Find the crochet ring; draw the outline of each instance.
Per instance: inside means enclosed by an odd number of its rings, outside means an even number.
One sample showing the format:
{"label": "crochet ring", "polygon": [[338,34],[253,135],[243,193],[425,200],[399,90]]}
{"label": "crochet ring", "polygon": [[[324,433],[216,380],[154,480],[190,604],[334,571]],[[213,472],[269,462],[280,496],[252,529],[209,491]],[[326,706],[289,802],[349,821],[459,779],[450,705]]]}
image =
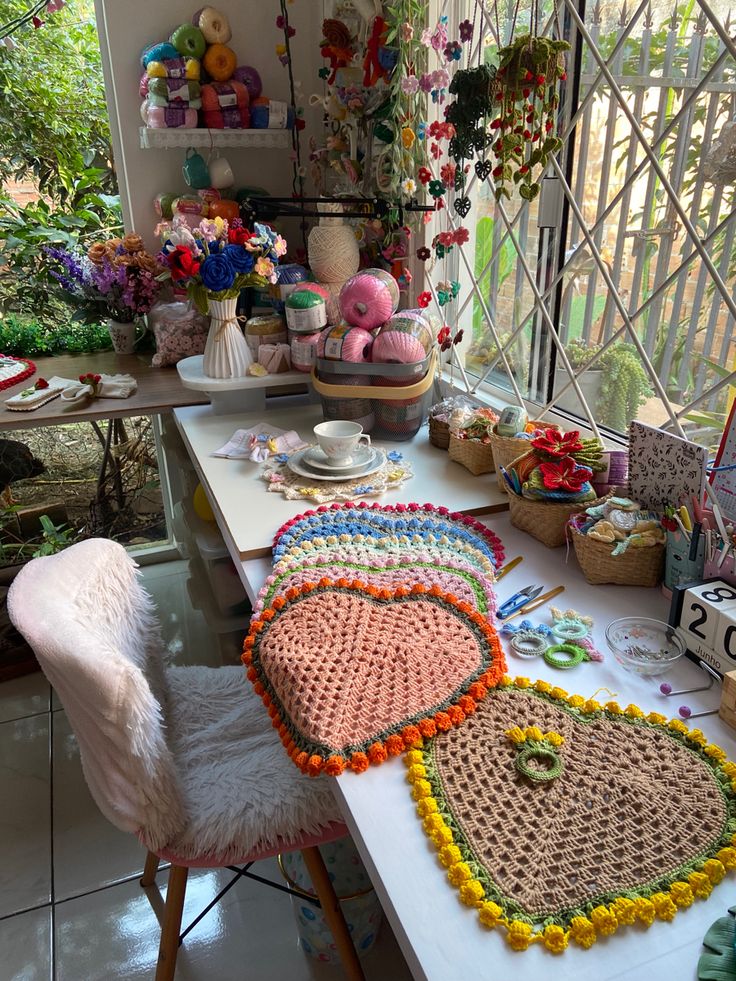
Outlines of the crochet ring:
{"label": "crochet ring", "polygon": [[[560,669],[569,669],[574,667],[586,659],[586,653],[585,649],[578,645],[570,643],[564,643],[547,647],[543,654],[544,661],[551,666]],[[566,654],[571,655],[568,657],[558,657],[557,654]]]}
{"label": "crochet ring", "polygon": [[[536,782],[550,781],[560,776],[564,768],[563,760],[552,748],[537,743],[525,746],[516,756],[515,765],[518,771],[524,776]],[[542,764],[544,768],[528,766],[532,759]]]}
{"label": "crochet ring", "polygon": [[511,637],[510,644],[513,650],[520,656],[530,658],[537,657],[543,655],[548,645],[546,638],[539,633],[533,630],[524,630],[518,632]]}
{"label": "crochet ring", "polygon": [[561,643],[583,639],[589,634],[589,627],[579,619],[573,618],[564,618],[555,623],[552,630],[553,636]]}

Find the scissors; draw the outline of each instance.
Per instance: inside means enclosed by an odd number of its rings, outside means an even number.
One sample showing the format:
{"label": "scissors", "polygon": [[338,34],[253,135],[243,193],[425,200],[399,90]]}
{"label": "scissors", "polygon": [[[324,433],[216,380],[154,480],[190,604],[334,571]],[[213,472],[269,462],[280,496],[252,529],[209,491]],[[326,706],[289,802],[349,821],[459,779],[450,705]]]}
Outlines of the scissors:
{"label": "scissors", "polygon": [[498,608],[496,616],[500,619],[504,619],[510,616],[532,600],[539,596],[544,587],[531,585],[519,591],[513,595]]}

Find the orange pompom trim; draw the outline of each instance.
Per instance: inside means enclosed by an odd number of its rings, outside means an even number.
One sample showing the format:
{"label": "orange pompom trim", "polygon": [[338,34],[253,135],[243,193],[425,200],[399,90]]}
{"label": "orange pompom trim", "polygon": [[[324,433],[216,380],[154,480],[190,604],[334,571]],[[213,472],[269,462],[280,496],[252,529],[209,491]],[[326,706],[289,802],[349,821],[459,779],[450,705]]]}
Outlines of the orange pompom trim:
{"label": "orange pompom trim", "polygon": [[413,725],[410,725],[403,728],[401,734],[404,741],[405,748],[409,748],[414,745],[421,742],[422,737],[419,728]]}
{"label": "orange pompom trim", "polygon": [[452,722],[450,717],[445,711],[440,711],[435,714],[435,721],[438,729],[443,732],[449,731],[452,726]]}
{"label": "orange pompom trim", "polygon": [[387,737],[385,741],[386,750],[390,756],[399,756],[404,750],[404,742],[401,736],[395,734]]}
{"label": "orange pompom trim", "polygon": [[384,746],[381,742],[374,742],[368,749],[367,755],[370,763],[377,765],[387,760],[388,754]]}
{"label": "orange pompom trim", "polygon": [[274,598],[272,602],[272,607],[278,611],[284,607],[285,603],[285,599],[281,596]]}
{"label": "orange pompom trim", "polygon": [[336,755],[332,755],[325,761],[323,769],[326,774],[330,776],[338,776],[343,773],[346,765],[342,756]]}
{"label": "orange pompom trim", "polygon": [[465,713],[461,707],[457,704],[448,706],[447,713],[453,725],[457,726],[463,722],[465,718]]}
{"label": "orange pompom trim", "polygon": [[419,720],[418,727],[423,738],[432,738],[437,733],[437,727],[435,721],[430,718]]}
{"label": "orange pompom trim", "polygon": [[255,668],[251,665],[246,673],[247,678],[254,684],[257,680],[258,676]]}
{"label": "orange pompom trim", "polygon": [[362,752],[356,752],[351,755],[349,766],[351,770],[356,773],[362,773],[368,768],[369,764],[368,756]]}
{"label": "orange pompom trim", "polygon": [[323,766],[323,758],[317,755],[313,755],[309,757],[307,765],[307,772],[309,776],[318,776],[322,770]]}

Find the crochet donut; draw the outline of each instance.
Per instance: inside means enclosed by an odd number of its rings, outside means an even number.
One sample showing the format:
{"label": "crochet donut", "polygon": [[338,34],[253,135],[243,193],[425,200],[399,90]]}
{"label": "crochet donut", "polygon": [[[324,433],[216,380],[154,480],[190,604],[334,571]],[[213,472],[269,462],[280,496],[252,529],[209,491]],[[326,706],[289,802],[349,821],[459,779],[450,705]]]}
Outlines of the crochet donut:
{"label": "crochet donut", "polygon": [[214,43],[208,48],[204,56],[202,64],[208,74],[216,81],[224,82],[231,78],[237,64],[237,59],[233,50],[224,44],[220,43]]}
{"label": "crochet donut", "polygon": [[227,17],[213,7],[207,6],[197,11],[193,16],[192,22],[195,27],[199,28],[208,44],[225,44],[231,39],[232,34]]}
{"label": "crochet donut", "polygon": [[205,52],[207,47],[205,39],[201,31],[195,26],[188,23],[184,23],[174,30],[169,40],[179,54],[185,56],[201,59]]}

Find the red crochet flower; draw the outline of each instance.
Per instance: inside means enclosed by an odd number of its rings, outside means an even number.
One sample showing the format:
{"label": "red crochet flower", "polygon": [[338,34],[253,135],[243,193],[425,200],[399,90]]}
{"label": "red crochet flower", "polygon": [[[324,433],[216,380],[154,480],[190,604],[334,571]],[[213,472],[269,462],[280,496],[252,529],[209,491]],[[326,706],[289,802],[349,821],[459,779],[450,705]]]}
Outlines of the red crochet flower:
{"label": "red crochet flower", "polygon": [[442,344],[446,341],[449,340],[451,331],[449,326],[445,325],[440,330],[438,333],[437,338],[438,343]]}
{"label": "red crochet flower", "polygon": [[46,389],[50,386],[47,380],[41,377],[39,377],[36,381],[34,386],[35,390],[39,390]]}
{"label": "red crochet flower", "polygon": [[176,281],[189,278],[196,275],[199,272],[200,264],[199,260],[195,258],[190,248],[179,245],[167,256],[167,262],[171,271],[172,280]]}
{"label": "red crochet flower", "polygon": [[417,177],[422,184],[425,185],[430,181],[432,176],[430,171],[425,167],[420,167],[417,173]]}
{"label": "red crochet flower", "polygon": [[426,291],[419,294],[417,298],[417,303],[420,308],[424,308],[428,307],[431,301],[432,297],[430,292]]}
{"label": "red crochet flower", "polygon": [[469,233],[468,229],[463,227],[459,227],[454,233],[453,237],[456,244],[461,245],[466,244],[469,240]]}
{"label": "red crochet flower", "polygon": [[566,490],[572,492],[579,492],[592,475],[592,471],[586,467],[578,466],[572,457],[567,456],[554,463],[539,463],[539,469],[542,475],[545,488],[552,490]]}
{"label": "red crochet flower", "polygon": [[571,431],[563,433],[553,429],[547,429],[542,435],[531,441],[531,446],[554,457],[563,457],[576,452],[583,448],[578,431]]}

